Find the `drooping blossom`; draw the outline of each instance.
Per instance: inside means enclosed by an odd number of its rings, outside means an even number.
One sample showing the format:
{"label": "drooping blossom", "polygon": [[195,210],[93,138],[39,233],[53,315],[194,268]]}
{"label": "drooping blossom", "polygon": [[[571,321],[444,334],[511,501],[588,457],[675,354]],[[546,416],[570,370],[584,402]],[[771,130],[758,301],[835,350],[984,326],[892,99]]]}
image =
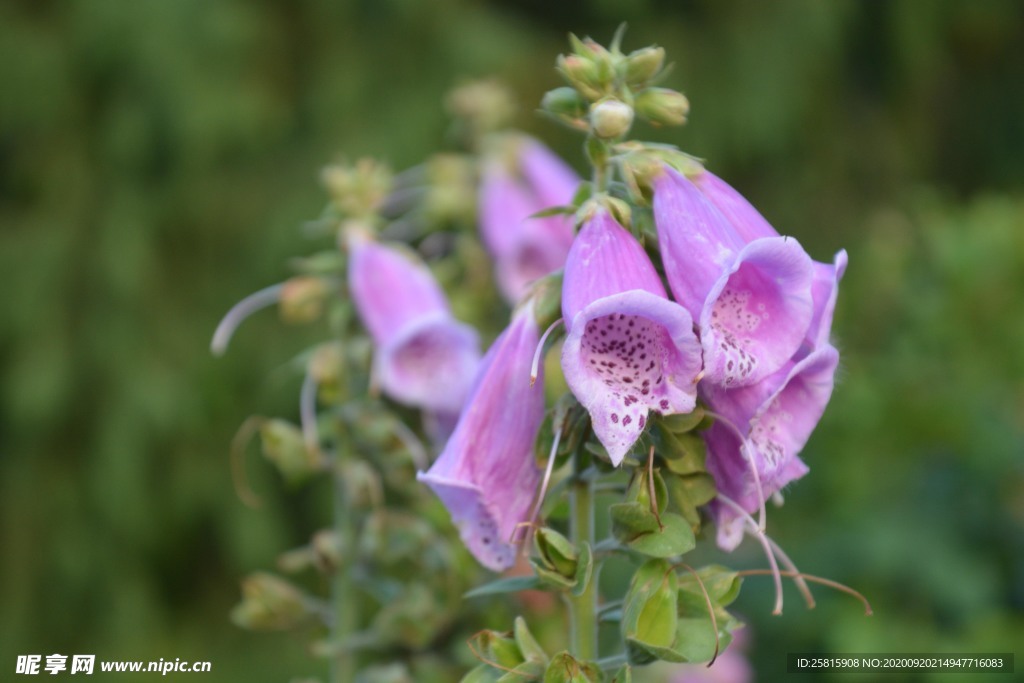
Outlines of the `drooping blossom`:
{"label": "drooping blossom", "polygon": [[740,231],[692,181],[668,167],[654,182],[654,214],[666,276],[673,294],[697,321],[704,355],[706,382],[731,388],[750,385],[778,371],[798,351],[808,331],[813,315],[812,285],[815,271],[811,259],[795,239]]}
{"label": "drooping blossom", "polygon": [[[702,395],[719,418],[704,434],[708,449],[707,467],[715,479],[718,490],[750,513],[756,511],[765,499],[808,472],[807,466],[798,456],[824,412],[832,394],[839,355],[834,347],[824,344],[801,359],[792,361],[771,376],[753,385],[730,390],[711,386],[702,388]],[[743,538],[744,520],[737,511],[726,505],[713,504],[712,509],[718,529],[718,543],[723,549],[733,550]],[[749,444],[745,449],[734,429],[740,431]],[[756,481],[751,468],[757,468]]]}
{"label": "drooping blossom", "polygon": [[507,569],[515,562],[515,547],[510,541],[518,525],[526,521],[539,479],[539,472],[534,462],[534,443],[544,415],[544,394],[542,380],[531,387],[530,375],[532,359],[540,337],[531,301],[516,311],[509,326],[492,345],[481,364],[471,392],[453,433],[441,455],[429,470],[418,475],[442,500],[460,531],[462,540],[481,564],[495,571]]}
{"label": "drooping blossom", "polygon": [[522,136],[511,140],[509,153],[487,159],[483,165],[480,194],[480,230],[485,245],[494,259],[497,281],[503,296],[511,303],[519,302],[531,282],[562,267],[573,240],[572,218],[560,215],[532,218],[533,214],[548,208],[570,204],[580,180],[573,170],[538,141]]}
{"label": "drooping blossom", "polygon": [[696,404],[696,378],[701,371],[701,354],[690,314],[681,306],[669,300],[660,279],[641,245],[603,209],[597,209],[585,222],[572,247],[565,266],[562,306],[567,332],[562,354],[562,366],[568,385],[582,405],[589,411],[595,432],[615,465],[619,464],[644,429],[650,410],[664,414],[691,412]]}
{"label": "drooping blossom", "polygon": [[[719,419],[706,433],[709,471],[714,475],[719,492],[748,512],[755,512],[767,498],[809,470],[798,455],[823,413],[833,389],[839,353],[828,343],[839,285],[847,263],[846,251],[839,251],[831,264],[811,261],[793,238],[783,238],[751,204],[724,181],[705,170],[691,179],[669,171],[658,181],[655,192],[655,210],[669,281],[677,298],[689,296],[689,306],[701,306],[700,331],[708,370],[700,394]],[[733,506],[716,502],[711,506],[718,528],[718,545],[730,551],[741,541],[746,521]],[[740,379],[730,375],[737,351],[750,372]],[[737,279],[745,269],[763,277]],[[694,254],[703,254],[705,261],[693,268]],[[729,332],[738,343],[734,349],[728,342]],[[707,284],[715,275],[717,266],[718,280],[709,288]],[[762,258],[750,258],[756,251]]]}
{"label": "drooping blossom", "polygon": [[[727,220],[744,241],[748,243],[759,238],[780,236],[769,223],[742,195],[720,178],[706,170],[694,178],[693,182]],[[813,262],[812,298],[813,302],[812,318],[804,342],[807,351],[827,342],[829,338],[839,282],[844,274],[848,258],[845,250],[840,250],[835,255],[832,263]]]}
{"label": "drooping blossom", "polygon": [[358,313],[375,344],[374,372],[383,391],[397,402],[439,413],[456,413],[461,409],[480,359],[478,336],[474,330],[453,317],[444,294],[426,266],[412,253],[399,247],[380,243],[364,232],[354,229],[347,232],[346,239],[349,251],[349,288]]}

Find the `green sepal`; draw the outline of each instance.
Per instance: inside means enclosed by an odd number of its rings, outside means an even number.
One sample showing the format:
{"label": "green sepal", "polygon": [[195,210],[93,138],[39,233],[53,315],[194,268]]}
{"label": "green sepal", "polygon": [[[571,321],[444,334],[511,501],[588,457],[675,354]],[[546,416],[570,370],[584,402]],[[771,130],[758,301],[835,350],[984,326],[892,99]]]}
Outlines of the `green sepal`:
{"label": "green sepal", "polygon": [[537,681],[544,674],[547,663],[533,660],[528,660],[506,672],[497,679],[496,683],[520,683],[528,681]]}
{"label": "green sepal", "polygon": [[488,630],[483,630],[474,635],[471,641],[476,652],[487,662],[505,669],[511,669],[524,662],[524,658],[516,642],[511,634]]}
{"label": "green sepal", "polygon": [[626,643],[629,662],[636,664],[645,664],[658,659],[666,659],[665,653],[670,651],[676,640],[678,622],[677,605],[678,579],[672,567],[664,559],[652,559],[640,566],[634,575],[624,600],[621,632]]}
{"label": "green sepal", "polygon": [[616,672],[611,680],[611,683],[632,683],[631,667],[627,664],[625,665]]}
{"label": "green sepal", "polygon": [[689,572],[681,573],[679,577],[679,611],[683,616],[706,614],[707,610],[704,595],[705,590],[715,607],[723,607],[732,603],[740,593],[743,579],[734,571],[719,565],[710,565],[696,570],[700,580]]}
{"label": "green sepal", "polygon": [[679,434],[689,432],[696,429],[703,421],[705,417],[705,411],[701,406],[697,406],[692,412],[685,414],[675,414],[659,417],[657,422],[670,431]]}
{"label": "green sepal", "polygon": [[594,559],[592,550],[590,545],[587,541],[583,541],[580,546],[576,568],[575,583],[571,590],[572,595],[579,597],[585,592],[593,576]]}
{"label": "green sepal", "polygon": [[529,630],[525,620],[520,616],[515,618],[513,632],[515,640],[524,658],[528,661],[538,661],[546,664],[548,660],[548,656],[539,643]]}
{"label": "green sepal", "polygon": [[496,683],[499,679],[499,671],[492,667],[485,664],[480,664],[468,672],[460,681],[460,683]]}
{"label": "green sepal", "polygon": [[594,663],[578,661],[567,652],[563,651],[554,656],[544,672],[543,683],[600,683],[603,679],[601,671]]}
{"label": "green sepal", "polygon": [[687,553],[694,548],[696,543],[694,533],[689,523],[680,515],[673,513],[667,513],[661,516],[662,527],[653,531],[642,534],[631,540],[627,544],[630,549],[652,557],[661,558],[673,557]]}
{"label": "green sepal", "polygon": [[475,588],[465,593],[462,597],[467,599],[501,594],[512,593],[527,590],[534,590],[542,588],[542,585],[536,576],[515,576],[513,577],[504,577]]}
{"label": "green sepal", "polygon": [[608,507],[612,522],[612,534],[623,543],[628,543],[639,535],[659,530],[658,521],[649,506],[634,501],[614,504]]}
{"label": "green sepal", "polygon": [[577,572],[577,565],[578,553],[571,541],[557,531],[547,527],[543,527],[534,534],[534,546],[544,569],[554,572],[566,578],[574,578]]}
{"label": "green sepal", "polygon": [[666,483],[671,501],[676,508],[691,525],[695,529],[699,528],[700,520],[699,507],[708,503],[718,494],[713,477],[706,472],[684,476],[679,476],[670,473],[666,478]]}

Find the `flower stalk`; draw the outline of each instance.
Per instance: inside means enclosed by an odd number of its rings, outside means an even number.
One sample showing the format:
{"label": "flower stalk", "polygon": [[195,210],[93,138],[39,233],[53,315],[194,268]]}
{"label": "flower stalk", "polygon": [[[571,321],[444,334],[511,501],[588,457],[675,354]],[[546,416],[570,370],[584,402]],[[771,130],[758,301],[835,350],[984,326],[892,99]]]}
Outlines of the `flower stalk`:
{"label": "flower stalk", "polygon": [[[580,661],[593,661],[598,659],[598,605],[597,576],[595,572],[580,595],[565,594],[569,609],[571,653]],[[571,540],[576,547],[580,547],[584,542],[593,547],[595,542],[593,479],[579,470],[579,454],[577,454],[577,468],[571,491],[571,513],[570,524]]]}

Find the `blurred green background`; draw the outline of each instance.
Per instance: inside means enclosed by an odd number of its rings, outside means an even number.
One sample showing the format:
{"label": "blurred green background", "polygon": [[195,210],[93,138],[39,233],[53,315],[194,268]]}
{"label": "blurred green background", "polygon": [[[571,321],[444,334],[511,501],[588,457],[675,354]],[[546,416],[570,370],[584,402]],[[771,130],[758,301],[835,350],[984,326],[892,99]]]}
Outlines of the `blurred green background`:
{"label": "blurred green background", "polygon": [[[686,129],[643,133],[696,154],[750,198],[781,231],[797,236],[819,261],[843,246],[851,253],[835,325],[844,365],[831,406],[804,455],[812,470],[772,518],[772,532],[803,570],[849,583],[870,597],[877,615],[865,619],[853,600],[819,590],[820,607],[808,613],[791,591],[785,616],[770,618],[770,580],[750,578],[737,607],[752,624],[751,653],[762,681],[781,678],[787,652],[994,651],[1024,653],[1024,82],[1024,4],[1001,1],[771,2],[372,0],[173,0],[6,1],[0,7],[0,468],[0,670],[13,677],[17,654],[96,653],[100,659],[210,659],[217,681],[282,681],[319,668],[304,656],[304,638],[242,632],[227,620],[242,574],[271,565],[277,552],[304,542],[327,516],[320,500],[285,492],[267,468],[249,467],[266,509],[250,511],[233,494],[226,451],[236,426],[250,413],[296,415],[297,381],[281,365],[319,332],[283,330],[270,313],[249,322],[223,360],[209,356],[208,341],[220,315],[243,295],[288,276],[287,259],[309,248],[299,226],[321,210],[317,170],[331,159],[372,154],[404,169],[445,144],[444,93],[462,78],[495,74],[513,86],[523,106],[519,123],[583,168],[578,138],[532,112],[543,91],[560,83],[552,67],[569,30],[607,41],[620,21],[629,21],[626,49],[658,42],[677,64],[668,84],[686,91],[694,108]],[[728,559],[736,567],[762,564],[753,543]]]}

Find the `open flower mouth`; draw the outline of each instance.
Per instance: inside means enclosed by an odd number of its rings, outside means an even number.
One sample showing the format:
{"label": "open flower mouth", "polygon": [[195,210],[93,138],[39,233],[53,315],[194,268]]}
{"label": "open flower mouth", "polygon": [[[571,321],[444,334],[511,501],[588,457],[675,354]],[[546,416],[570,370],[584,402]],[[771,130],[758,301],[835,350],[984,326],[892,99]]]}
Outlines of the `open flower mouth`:
{"label": "open flower mouth", "polygon": [[381,384],[389,394],[404,402],[437,410],[457,411],[462,405],[479,358],[476,348],[476,334],[448,315],[432,316],[411,326],[391,347],[381,350],[378,367]]}
{"label": "open flower mouth", "polygon": [[612,422],[627,427],[635,422],[640,430],[645,426],[648,409],[666,412],[671,406],[666,394],[663,368],[676,352],[664,327],[640,316],[614,313],[587,321],[581,345],[582,357],[588,372],[597,375],[610,393],[611,412],[609,417]]}
{"label": "open flower mouth", "polygon": [[646,291],[632,290],[595,301],[576,316],[563,347],[563,368],[570,386],[583,405],[591,412],[595,430],[614,463],[618,464],[646,426],[650,410],[663,414],[688,413],[694,408],[696,391],[693,380],[700,371],[700,349],[692,330],[690,315],[679,305]]}
{"label": "open flower mouth", "polygon": [[754,383],[775,372],[797,351],[808,329],[812,314],[811,284],[813,275],[812,261],[795,240],[775,237],[755,240],[739,253],[732,271],[722,276],[710,293],[701,316],[702,336],[708,381],[728,388],[741,387]]}

